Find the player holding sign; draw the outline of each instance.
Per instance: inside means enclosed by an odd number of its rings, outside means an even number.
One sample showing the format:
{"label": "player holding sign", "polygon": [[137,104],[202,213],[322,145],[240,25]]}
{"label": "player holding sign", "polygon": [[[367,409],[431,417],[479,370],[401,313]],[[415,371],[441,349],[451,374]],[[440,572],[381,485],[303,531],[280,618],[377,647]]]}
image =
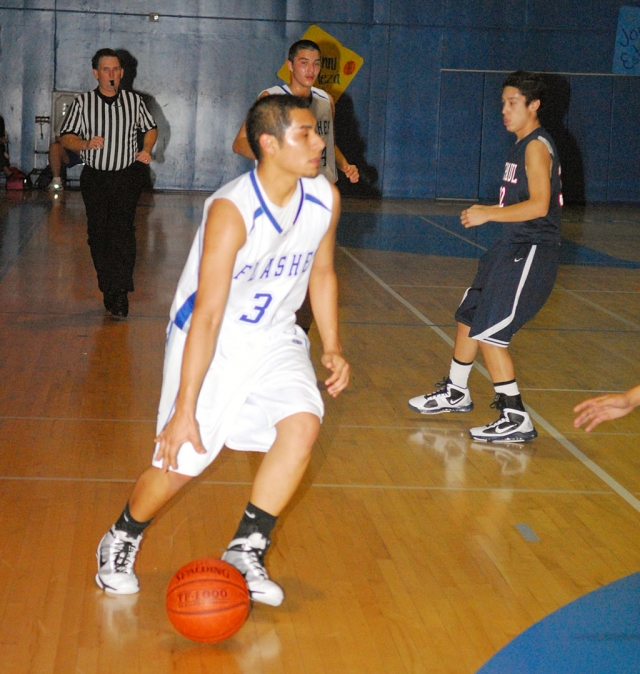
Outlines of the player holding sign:
{"label": "player holding sign", "polygon": [[521,442],[535,438],[537,433],[522,401],[508,347],[512,336],[539,312],[551,293],[557,273],[560,236],[560,216],[562,203],[560,167],[557,151],[550,136],[540,125],[538,115],[544,85],[539,75],[518,71],[509,75],[503,83],[502,112],[505,128],[516,135],[516,142],[507,158],[500,190],[500,203],[494,206],[475,205],[461,213],[461,222],[467,228],[493,221],[504,223],[503,236],[480,259],[477,275],[456,312],[458,326],[450,372],[435,392],[413,398],[408,402],[411,408],[423,414],[472,411],[473,405],[467,383],[479,346],[494,384],[495,396],[492,406],[501,414],[495,422],[469,430],[472,439],[489,442]]}
{"label": "player holding sign", "polygon": [[325,382],[328,394],[335,397],[349,384],[349,367],[342,354],[338,333],[337,282],[333,264],[334,243],[340,205],[338,189],[317,173],[324,144],[316,132],[316,123],[307,100],[292,96],[273,96],[255,102],[248,114],[246,124],[248,140],[258,159],[257,169],[230,182],[207,199],[201,225],[184,268],[171,309],[153,465],[140,476],[122,515],[99,544],[97,583],[109,593],[130,594],[140,590],[133,566],[143,532],[157,512],[183,487],[211,463],[224,445],[233,449],[267,452],[253,482],[250,500],[236,532],[222,558],[243,573],[253,600],[277,606],[283,601],[283,589],[269,578],[263,564],[277,517],[294,494],[307,467],[323,414],[323,404],[309,357],[309,339],[295,323],[295,314],[308,288],[323,347],[322,364],[332,372]]}
{"label": "player holding sign", "polygon": [[[321,54],[319,45],[310,40],[300,40],[291,45],[288,53],[287,66],[291,75],[291,85],[277,85],[261,92],[259,98],[271,95],[294,95],[310,99],[312,111],[317,121],[317,132],[325,142],[320,172],[331,182],[336,182],[338,178],[336,167],[341,170],[352,183],[359,182],[359,173],[357,167],[349,163],[335,144],[334,135],[334,124],[335,110],[333,98],[326,92],[314,86],[321,70]],[[248,142],[245,125],[243,124],[234,141],[232,147],[234,152],[250,159],[256,159]]]}

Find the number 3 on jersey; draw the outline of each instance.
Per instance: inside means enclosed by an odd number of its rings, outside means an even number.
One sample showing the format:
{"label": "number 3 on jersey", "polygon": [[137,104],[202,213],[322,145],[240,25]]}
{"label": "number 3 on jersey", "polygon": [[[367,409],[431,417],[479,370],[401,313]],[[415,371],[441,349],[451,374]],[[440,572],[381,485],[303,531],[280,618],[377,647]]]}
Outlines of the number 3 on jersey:
{"label": "number 3 on jersey", "polygon": [[253,298],[256,302],[252,310],[253,314],[252,317],[244,313],[240,318],[240,320],[254,324],[258,323],[262,318],[265,312],[272,300],[272,295],[267,293],[256,293]]}

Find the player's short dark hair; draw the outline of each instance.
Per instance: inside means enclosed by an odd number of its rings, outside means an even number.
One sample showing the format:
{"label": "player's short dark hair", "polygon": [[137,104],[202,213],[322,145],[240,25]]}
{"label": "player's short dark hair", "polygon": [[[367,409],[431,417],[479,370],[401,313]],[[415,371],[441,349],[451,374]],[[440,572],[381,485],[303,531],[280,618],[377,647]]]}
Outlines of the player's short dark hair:
{"label": "player's short dark hair", "polygon": [[510,86],[518,89],[525,98],[526,105],[528,105],[533,101],[540,100],[542,102],[546,87],[543,79],[540,74],[528,72],[521,70],[508,74],[503,83],[503,88]]}
{"label": "player's short dark hair", "polygon": [[284,134],[291,124],[290,111],[294,109],[309,109],[311,105],[311,99],[290,95],[269,95],[255,101],[248,113],[245,122],[248,143],[256,158],[260,161],[262,154],[259,139],[262,134],[274,135],[280,143],[283,139]]}
{"label": "player's short dark hair", "polygon": [[288,60],[292,62],[297,54],[301,50],[314,50],[321,54],[320,48],[316,42],[309,40],[304,39],[294,42],[290,47],[288,53]]}
{"label": "player's short dark hair", "polygon": [[109,48],[102,48],[97,51],[93,56],[91,61],[92,69],[98,71],[100,59],[104,57],[112,57],[117,58],[121,65],[119,54],[114,50]]}

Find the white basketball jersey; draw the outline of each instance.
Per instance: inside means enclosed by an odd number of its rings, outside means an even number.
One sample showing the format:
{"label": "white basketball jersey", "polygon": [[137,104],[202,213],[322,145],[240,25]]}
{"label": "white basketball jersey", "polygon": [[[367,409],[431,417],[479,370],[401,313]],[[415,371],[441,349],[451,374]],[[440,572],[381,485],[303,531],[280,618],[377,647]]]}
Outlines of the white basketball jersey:
{"label": "white basketball jersey", "polygon": [[[335,144],[333,122],[333,117],[330,99],[326,92],[316,87],[311,87],[311,94],[312,100],[311,105],[311,109],[317,121],[317,133],[324,139],[326,146],[322,158],[320,169],[320,173],[333,183],[337,182],[338,176],[335,161]],[[261,92],[261,95],[265,93],[272,95],[292,94],[288,85],[278,85]]]}
{"label": "white basketball jersey", "polygon": [[315,253],[330,224],[333,204],[332,187],[322,175],[314,179],[303,178],[299,180],[295,193],[286,206],[278,207],[270,202],[254,170],[241,176],[224,186],[206,200],[202,222],[197,233],[177,288],[170,312],[172,323],[184,331],[188,331],[195,301],[206,220],[210,206],[214,200],[224,198],[234,203],[243,217],[247,234],[246,242],[237,254],[226,308],[219,335],[218,342],[227,338],[241,341],[273,330],[279,333],[294,325],[296,312],[304,300]]}

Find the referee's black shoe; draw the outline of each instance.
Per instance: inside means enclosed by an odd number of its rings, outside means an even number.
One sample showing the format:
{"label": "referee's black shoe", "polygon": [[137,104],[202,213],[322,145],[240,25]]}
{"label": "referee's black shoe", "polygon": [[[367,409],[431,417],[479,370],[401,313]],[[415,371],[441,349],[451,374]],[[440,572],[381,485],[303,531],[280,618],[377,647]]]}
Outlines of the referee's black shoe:
{"label": "referee's black shoe", "polygon": [[496,393],[491,407],[500,410],[500,415],[497,420],[485,426],[471,428],[469,434],[474,440],[484,442],[503,442],[507,443],[522,442],[534,439],[538,435],[529,415],[525,410],[520,395],[508,396],[503,393]]}
{"label": "referee's black shoe", "polygon": [[111,311],[115,297],[113,293],[105,292],[103,294],[103,300],[104,306],[107,311]]}
{"label": "referee's black shoe", "polygon": [[129,309],[127,291],[119,291],[115,293],[104,293],[104,306],[114,317],[127,317]]}

